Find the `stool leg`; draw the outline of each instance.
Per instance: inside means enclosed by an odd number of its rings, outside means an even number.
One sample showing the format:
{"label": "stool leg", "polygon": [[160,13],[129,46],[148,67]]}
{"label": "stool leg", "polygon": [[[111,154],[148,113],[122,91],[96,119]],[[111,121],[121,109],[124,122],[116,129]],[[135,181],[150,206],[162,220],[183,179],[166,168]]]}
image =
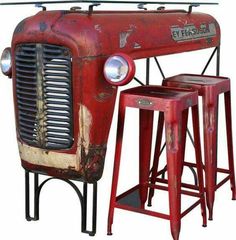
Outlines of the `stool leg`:
{"label": "stool leg", "polygon": [[203,99],[203,108],[204,130],[204,141],[205,163],[206,186],[206,192],[207,204],[209,212],[209,220],[213,220],[213,208],[215,197],[216,176],[217,170],[217,120],[218,102],[216,97],[216,99],[212,101],[210,96],[204,96]]}
{"label": "stool leg", "polygon": [[230,175],[230,179],[232,194],[232,199],[235,200],[236,200],[235,181],[235,174],[234,161],[233,144],[232,129],[232,125],[231,106],[231,96],[230,91],[224,94],[225,102],[225,107],[226,125],[227,138],[228,154],[229,167]]}
{"label": "stool leg", "polygon": [[145,203],[146,203],[148,192],[148,186],[147,186],[149,179],[150,162],[151,156],[152,140],[153,122],[153,118],[154,112],[149,110],[140,110],[140,123],[139,150],[139,182],[140,186],[139,190],[140,194],[141,208],[144,208]]}
{"label": "stool leg", "polygon": [[182,115],[178,116],[174,116],[173,112],[165,114],[166,141],[167,147],[167,164],[168,182],[169,202],[170,214],[170,218],[171,232],[174,240],[178,240],[180,232],[181,224],[181,185],[182,155],[182,145],[181,147],[182,142],[181,135],[182,119]]}
{"label": "stool leg", "polygon": [[186,140],[187,132],[188,116],[188,109],[187,109],[183,111],[183,116],[182,131],[182,157],[183,162],[182,163],[182,167],[181,176],[183,173],[184,164],[185,156]]}
{"label": "stool leg", "polygon": [[113,173],[112,186],[111,190],[110,203],[108,218],[108,222],[107,233],[108,235],[112,235],[112,227],[114,214],[114,210],[116,201],[116,197],[118,181],[119,174],[120,162],[122,147],[122,143],[124,127],[125,113],[125,108],[122,100],[122,96],[121,96],[119,108],[118,121],[117,130],[116,145],[115,156]]}
{"label": "stool leg", "polygon": [[[162,136],[163,132],[164,120],[164,114],[163,112],[159,112],[158,124],[157,133],[155,150],[153,164],[151,175],[151,184],[155,184],[157,175],[159,162],[161,149]],[[154,195],[154,188],[150,188],[148,200],[148,206],[152,206],[152,199]]]}
{"label": "stool leg", "polygon": [[204,187],[203,172],[202,155],[201,151],[200,134],[199,119],[199,115],[198,106],[197,105],[192,107],[192,115],[193,127],[194,135],[195,151],[196,161],[197,171],[199,186],[199,192],[201,195],[201,209],[203,220],[203,227],[206,227],[207,225],[206,206],[205,202]]}

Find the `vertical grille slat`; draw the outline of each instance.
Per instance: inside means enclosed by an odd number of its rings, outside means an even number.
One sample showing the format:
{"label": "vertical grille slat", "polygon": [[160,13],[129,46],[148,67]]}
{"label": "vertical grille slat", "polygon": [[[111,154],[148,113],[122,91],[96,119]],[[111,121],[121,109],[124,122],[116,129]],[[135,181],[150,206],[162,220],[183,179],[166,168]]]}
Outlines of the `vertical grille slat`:
{"label": "vertical grille slat", "polygon": [[30,145],[45,149],[67,149],[71,147],[73,143],[73,111],[72,102],[71,55],[68,48],[61,46],[46,44],[35,43],[19,44],[16,49],[15,57],[16,63],[16,91],[18,110],[18,123],[19,135],[23,141]]}

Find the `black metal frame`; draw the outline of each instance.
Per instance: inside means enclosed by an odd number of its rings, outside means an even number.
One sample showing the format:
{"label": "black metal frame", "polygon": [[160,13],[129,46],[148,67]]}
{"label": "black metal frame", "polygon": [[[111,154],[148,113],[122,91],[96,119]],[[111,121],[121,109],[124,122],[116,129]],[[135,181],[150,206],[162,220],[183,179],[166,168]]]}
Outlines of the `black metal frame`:
{"label": "black metal frame", "polygon": [[[91,231],[87,229],[87,214],[88,192],[88,183],[83,183],[83,195],[75,183],[68,179],[64,179],[52,177],[46,179],[39,184],[39,173],[37,173],[25,170],[25,216],[27,221],[35,221],[39,220],[39,214],[40,194],[42,189],[45,184],[51,180],[60,180],[69,184],[75,191],[80,201],[81,205],[81,232],[84,233],[89,234],[89,236],[95,236],[96,232],[97,216],[97,182],[93,183],[93,201],[92,206],[93,204],[92,217],[92,229]],[[33,191],[34,207],[33,216],[31,215],[30,210],[31,203],[30,200],[30,173],[32,173],[34,177],[34,181],[33,182],[34,186]]]}
{"label": "black metal frame", "polygon": [[157,4],[162,5],[177,5],[175,4],[182,5],[190,5],[194,6],[199,5],[218,5],[218,3],[216,2],[177,2],[179,1],[174,2],[156,1],[126,1],[106,0],[68,0],[66,1],[38,1],[34,2],[30,1],[20,2],[8,2],[0,3],[0,5],[33,5],[52,4],[57,4],[76,3],[90,3],[94,4],[95,3],[114,4],[131,4],[140,5],[140,4],[144,5],[148,4],[153,5]]}
{"label": "black metal frame", "polygon": [[[94,7],[98,7],[102,4],[126,4],[137,5],[137,8],[141,10],[149,10],[145,7],[147,4],[152,5],[161,5],[161,7],[158,7],[157,10],[163,10],[165,9],[164,5],[188,5],[188,13],[190,14],[192,11],[193,7],[198,7],[202,5],[218,5],[218,3],[216,2],[200,2],[196,3],[192,2],[166,2],[162,1],[158,2],[146,1],[127,1],[101,0],[69,0],[65,1],[40,1],[34,2],[30,1],[22,2],[8,2],[0,3],[0,6],[9,6],[30,5],[34,5],[35,7],[42,8],[42,11],[46,11],[48,9],[43,5],[56,4],[61,4],[76,3],[74,4],[83,3],[87,3],[89,4],[88,13],[90,16],[93,12]],[[72,11],[77,10],[82,8],[79,7],[75,7],[71,8]]]}

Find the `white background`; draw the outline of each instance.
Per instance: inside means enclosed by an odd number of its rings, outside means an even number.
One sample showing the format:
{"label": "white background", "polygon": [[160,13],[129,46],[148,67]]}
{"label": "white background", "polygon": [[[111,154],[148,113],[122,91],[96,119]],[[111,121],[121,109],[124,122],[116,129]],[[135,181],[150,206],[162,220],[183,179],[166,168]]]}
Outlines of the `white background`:
{"label": "white background", "polygon": [[[41,240],[55,239],[59,240],[70,239],[91,239],[87,235],[80,233],[80,208],[78,199],[72,189],[63,183],[54,181],[44,187],[41,197],[40,222],[27,222],[24,218],[24,172],[21,166],[16,142],[12,90],[12,81],[0,74],[0,144],[1,148],[0,163],[0,239],[8,240],[13,239],[27,239]],[[95,239],[111,239],[115,240],[130,239],[155,239],[166,240],[171,238],[168,221],[120,210],[115,211],[115,215],[112,238],[106,235],[107,216],[113,163],[117,111],[115,111],[114,119],[109,139],[108,150],[103,178],[99,183],[98,202],[98,229]],[[214,222],[208,222],[208,228],[202,228],[199,206],[182,220],[181,240],[217,239],[235,239],[235,228],[236,202],[231,201],[231,193],[227,184],[218,191],[216,196]],[[219,6],[205,6],[193,11],[207,12],[215,17],[221,25],[222,33],[221,64],[221,75],[231,77],[232,96],[234,137],[235,131],[236,112],[234,107],[236,98],[235,92],[236,82],[235,59],[236,50],[235,37],[235,13],[236,3],[232,1],[222,0]],[[137,183],[137,149],[135,145],[137,141],[137,112],[133,111],[128,115],[127,124],[129,131],[125,143],[121,173],[121,183],[118,189],[125,189],[133,184]],[[194,73],[200,73],[206,62],[212,49],[198,52],[158,58],[167,76],[183,72]],[[10,45],[13,30],[19,21],[28,16],[35,14],[38,10],[31,6],[13,7],[0,7],[0,51]],[[226,162],[226,147],[223,108],[221,103],[219,127],[219,162],[222,167]],[[166,194],[159,193],[155,200],[158,204],[158,209],[166,210],[168,205]],[[161,77],[152,62],[152,83],[161,83]],[[140,79],[144,79],[143,63],[137,63],[138,68],[137,75]],[[69,9],[69,5],[51,6],[48,9]],[[191,157],[193,151],[190,144],[187,148],[187,157]],[[214,66],[212,65],[207,73],[214,74]],[[191,175],[186,174],[187,178],[191,179]],[[133,82],[129,87],[137,85]],[[183,200],[184,204],[189,201]],[[110,7],[117,8],[111,5]]]}

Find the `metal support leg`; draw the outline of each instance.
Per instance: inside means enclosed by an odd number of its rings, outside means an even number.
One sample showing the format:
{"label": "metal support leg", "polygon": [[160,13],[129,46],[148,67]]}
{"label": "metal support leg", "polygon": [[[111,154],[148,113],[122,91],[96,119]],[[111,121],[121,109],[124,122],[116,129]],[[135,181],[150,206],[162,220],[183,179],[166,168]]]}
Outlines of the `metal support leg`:
{"label": "metal support leg", "polygon": [[186,142],[187,132],[188,116],[188,109],[186,109],[185,111],[184,109],[183,116],[182,122],[183,121],[181,132],[182,131],[181,135],[182,139],[182,158],[183,162],[182,163],[182,167],[181,176],[182,176],[184,168],[185,151],[186,147]]}
{"label": "metal support leg", "polygon": [[150,160],[151,156],[152,142],[153,121],[153,118],[154,112],[149,110],[140,110],[140,123],[139,152],[139,160],[140,158],[139,165],[139,176],[140,190],[139,188],[140,195],[141,207],[144,208],[145,203],[146,203],[148,191],[148,186],[147,186],[149,179]]}
{"label": "metal support leg", "polygon": [[33,192],[34,204],[34,212],[33,217],[30,213],[30,172],[26,170],[25,173],[25,213],[27,221],[35,221],[39,220],[39,204],[40,194],[42,189],[45,184],[51,180],[59,180],[63,181],[67,183],[74,189],[77,194],[81,204],[81,231],[90,235],[90,236],[94,236],[96,233],[96,229],[97,207],[97,182],[93,183],[93,201],[92,222],[92,229],[91,231],[87,230],[87,183],[84,183],[83,188],[83,196],[77,186],[71,181],[67,179],[53,178],[49,178],[45,180],[40,184],[39,183],[39,174],[37,173],[33,173],[34,177],[34,188]]}
{"label": "metal support leg", "polygon": [[25,216],[27,221],[35,221],[39,220],[39,201],[38,184],[38,174],[36,173],[34,173],[34,191],[33,195],[34,201],[34,210],[33,217],[30,213],[30,173],[29,171],[25,171]]}
{"label": "metal support leg", "polygon": [[226,92],[224,95],[225,101],[225,107],[226,125],[227,138],[228,154],[229,167],[230,175],[230,181],[232,193],[232,199],[235,200],[236,200],[236,196],[235,179],[235,175],[234,160],[233,145],[232,126],[231,106],[231,96],[230,92]]}
{"label": "metal support leg", "polygon": [[122,143],[124,127],[125,111],[125,107],[123,106],[123,102],[122,97],[121,95],[120,101],[118,119],[117,135],[116,140],[115,160],[114,163],[113,175],[111,191],[110,204],[109,209],[108,218],[107,235],[112,235],[112,227],[114,215],[114,211],[116,200],[117,187],[118,183],[119,174],[121,155],[122,147]]}
{"label": "metal support leg", "polygon": [[165,114],[165,122],[167,145],[167,161],[168,183],[169,200],[170,216],[170,220],[171,230],[172,236],[174,240],[178,240],[180,232],[181,224],[181,181],[182,159],[182,148],[180,140],[181,138],[182,114],[175,116],[171,110],[172,114]]}
{"label": "metal support leg", "polygon": [[147,58],[146,61],[146,85],[149,85],[150,83],[150,58]]}
{"label": "metal support leg", "polygon": [[207,225],[207,221],[206,208],[204,191],[203,168],[202,157],[201,148],[200,137],[199,114],[198,107],[197,105],[193,107],[192,108],[192,117],[194,134],[195,150],[196,161],[197,171],[197,175],[199,183],[199,192],[201,196],[200,198],[201,200],[201,209],[203,220],[203,227],[206,227]]}
{"label": "metal support leg", "polygon": [[[164,122],[164,113],[162,112],[160,112],[159,115],[157,131],[156,142],[154,157],[152,170],[151,173],[151,184],[155,184],[158,170],[159,160],[161,153],[161,146],[163,130]],[[154,195],[154,188],[150,188],[149,192],[148,201],[148,206],[152,206],[152,199]]]}
{"label": "metal support leg", "polygon": [[204,125],[203,123],[204,129],[204,138],[205,164],[206,186],[206,194],[207,204],[209,212],[209,220],[213,220],[213,208],[215,197],[216,176],[217,174],[217,123],[218,101],[216,96],[213,100],[210,96],[205,95],[204,97],[203,95],[203,115]]}
{"label": "metal support leg", "polygon": [[87,194],[88,184],[86,183],[84,183],[83,188],[83,193],[82,216],[82,232],[85,233],[89,234],[89,236],[95,236],[96,232],[97,216],[97,182],[96,182],[92,184],[93,186],[93,202],[92,219],[92,229],[91,231],[87,230],[87,201],[88,203]]}
{"label": "metal support leg", "polygon": [[218,46],[217,49],[217,55],[216,70],[216,76],[220,76],[220,46]]}

